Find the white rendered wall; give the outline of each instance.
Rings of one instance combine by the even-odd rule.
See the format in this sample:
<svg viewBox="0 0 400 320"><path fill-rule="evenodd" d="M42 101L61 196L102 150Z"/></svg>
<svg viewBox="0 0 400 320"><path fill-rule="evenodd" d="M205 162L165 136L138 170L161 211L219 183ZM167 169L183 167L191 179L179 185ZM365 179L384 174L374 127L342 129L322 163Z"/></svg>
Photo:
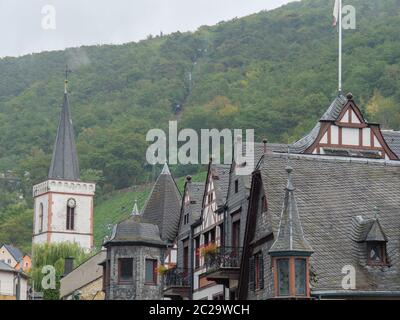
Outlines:
<svg viewBox="0 0 400 320"><path fill-rule="evenodd" d="M333 125L331 127L331 143L334 144L339 144L339 130L337 126Z"/></svg>
<svg viewBox="0 0 400 320"><path fill-rule="evenodd" d="M0 271L0 295L9 296L15 296L16 293L15 288L14 278L17 274L13 272L4 271ZM27 280L26 278L22 278L21 287L21 300L27 300Z"/></svg>
<svg viewBox="0 0 400 320"><path fill-rule="evenodd" d="M359 144L359 129L357 128L342 128L342 144L347 145L351 145L358 146Z"/></svg>
<svg viewBox="0 0 400 320"><path fill-rule="evenodd" d="M33 187L33 194L35 199L34 208L34 233L33 242L34 244L50 242L50 243L71 242L75 242L84 248L90 250L93 245L93 200L95 189L95 184L81 182L53 180L48 180ZM66 230L67 201L72 198L76 201L76 205L74 215L74 230ZM41 233L39 232L40 222L39 216L41 203L43 206L43 229Z"/></svg>

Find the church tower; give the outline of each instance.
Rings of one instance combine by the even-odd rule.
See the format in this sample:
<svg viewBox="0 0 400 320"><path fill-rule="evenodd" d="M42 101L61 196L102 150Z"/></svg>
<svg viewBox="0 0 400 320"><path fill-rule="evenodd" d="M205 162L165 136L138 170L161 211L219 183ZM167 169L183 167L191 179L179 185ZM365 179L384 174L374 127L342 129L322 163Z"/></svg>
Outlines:
<svg viewBox="0 0 400 320"><path fill-rule="evenodd" d="M77 243L83 248L87 250L91 250L93 246L93 200L95 192L95 184L80 181L79 168L77 153L74 136L67 89L67 81L68 70L66 73L65 88L62 107L59 120L56 141L54 147L52 159L47 180L38 184L33 187L34 209L33 245L47 243L57 243L66 242Z"/></svg>

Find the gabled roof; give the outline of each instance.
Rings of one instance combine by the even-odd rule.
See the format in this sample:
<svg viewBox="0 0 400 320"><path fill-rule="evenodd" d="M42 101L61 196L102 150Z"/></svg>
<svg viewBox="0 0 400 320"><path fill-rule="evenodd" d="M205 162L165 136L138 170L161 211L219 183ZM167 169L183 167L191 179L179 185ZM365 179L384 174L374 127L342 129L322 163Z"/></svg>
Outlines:
<svg viewBox="0 0 400 320"><path fill-rule="evenodd" d="M302 228L294 192L295 189L292 182L291 174L293 169L290 166L285 169L288 173L288 181L285 190L285 196L277 236L275 241L269 250L269 254L273 255L280 254L289 254L294 253L311 254L313 250L305 238Z"/></svg>
<svg viewBox="0 0 400 320"><path fill-rule="evenodd" d="M15 270L10 266L6 263L2 261L0 261L0 270L3 271L14 272Z"/></svg>
<svg viewBox="0 0 400 320"><path fill-rule="evenodd" d="M181 197L180 193L166 163L163 170L157 179L143 209L142 213L143 221L149 223L157 225L161 233L161 237L164 241L173 242L177 235L179 224L180 215Z"/></svg>
<svg viewBox="0 0 400 320"><path fill-rule="evenodd" d="M289 155L290 164L294 169L293 182L296 187L296 197L299 215L304 233L314 252L311 257L312 281L313 290L342 290L341 284L343 277L341 270L345 265L353 265L356 269L357 290L400 290L400 244L399 240L400 220L400 163L396 161L344 158L313 155L293 155ZM268 203L267 219L275 237L278 233L282 209L282 191L287 181L287 176L284 170L287 164L287 154L266 154L260 169L263 187ZM359 232L355 233L355 221L359 215L365 220L374 219L374 206L380 207L379 223L387 239L387 251L390 267L382 271L367 265L365 244L359 242ZM248 217L248 224L255 220ZM369 228L366 235L372 230Z"/></svg>
<svg viewBox="0 0 400 320"><path fill-rule="evenodd" d="M365 241L370 242L387 242L387 238L383 231L378 219L374 219L370 228L366 236Z"/></svg>
<svg viewBox="0 0 400 320"><path fill-rule="evenodd" d="M16 247L15 247L11 245L4 244L4 246L8 252L12 255L14 259L18 262L23 256L22 252Z"/></svg>
<svg viewBox="0 0 400 320"><path fill-rule="evenodd" d="M186 189L189 193L190 199L190 205L189 203L191 213L192 215L192 221L194 221L200 218L201 214L202 204L202 199L204 192L205 187L205 183L203 182L191 182L186 184Z"/></svg>
<svg viewBox="0 0 400 320"><path fill-rule="evenodd" d="M220 164L215 164L211 163L209 170L208 177L211 173L212 176L216 198L217 206L220 207L225 205L228 191L229 179L230 165Z"/></svg>
<svg viewBox="0 0 400 320"><path fill-rule="evenodd" d="M106 250L101 250L83 262L73 270L69 273L61 278L60 283L60 297L63 298L84 287L103 276L103 268L100 266L98 264L106 259Z"/></svg>
<svg viewBox="0 0 400 320"><path fill-rule="evenodd" d="M333 101L330 106L324 114L320 119L320 121L336 121L338 118L342 110L349 100L344 96L342 95L338 95Z"/></svg>
<svg viewBox="0 0 400 320"><path fill-rule="evenodd" d="M387 132L385 137L385 132L380 129L379 124L369 123L364 117L361 111L354 101L352 93L348 93L346 97L340 95L335 98L328 109L309 133L301 139L290 145L290 153L312 153L325 132L329 129L331 124L340 125L344 125L347 121L341 121L347 110L354 111L348 114L351 116L354 112L359 121L360 128L366 127L373 131L375 136L383 148L386 156L393 160L398 160L400 151L400 135L393 132ZM348 146L340 146L341 142L338 146L330 147L323 147L325 155L353 157L374 158L382 158L381 152L376 150L370 150L366 147L361 149Z"/></svg>
<svg viewBox="0 0 400 320"><path fill-rule="evenodd" d="M290 145L290 153L303 153L313 144L317 137L320 131L321 125L321 121L335 121L339 116L341 112L349 100L342 95L338 95L333 101L327 110L320 119L311 131L305 136L299 140Z"/></svg>
<svg viewBox="0 0 400 320"><path fill-rule="evenodd" d="M53 154L48 176L51 180L52 179L79 180L80 174L77 153L74 136L72 121L69 104L68 93L64 92L64 98L59 120L56 139L53 151Z"/></svg>

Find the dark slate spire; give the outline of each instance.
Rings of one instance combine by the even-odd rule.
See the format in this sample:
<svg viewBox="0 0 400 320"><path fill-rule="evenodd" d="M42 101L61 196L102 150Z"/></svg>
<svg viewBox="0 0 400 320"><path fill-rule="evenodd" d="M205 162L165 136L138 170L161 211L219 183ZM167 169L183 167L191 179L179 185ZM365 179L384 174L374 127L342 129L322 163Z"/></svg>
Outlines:
<svg viewBox="0 0 400 320"><path fill-rule="evenodd" d="M294 170L289 166L285 169L288 173L288 182L285 191L285 195L283 209L281 215L278 233L276 240L269 251L270 255L275 255L293 253L312 254L312 249L304 236L300 220L296 201L294 193L295 189L292 182L291 172Z"/></svg>
<svg viewBox="0 0 400 320"><path fill-rule="evenodd" d="M64 98L59 120L56 141L54 146L53 155L48 177L51 179L79 180L79 167L74 135L72 121L70 111L67 87L68 81L66 77L65 86Z"/></svg>
<svg viewBox="0 0 400 320"><path fill-rule="evenodd" d="M142 211L143 222L157 225L161 234L161 239L168 242L173 242L177 235L179 225L181 201L181 195L171 174L167 162L156 181L144 207Z"/></svg>

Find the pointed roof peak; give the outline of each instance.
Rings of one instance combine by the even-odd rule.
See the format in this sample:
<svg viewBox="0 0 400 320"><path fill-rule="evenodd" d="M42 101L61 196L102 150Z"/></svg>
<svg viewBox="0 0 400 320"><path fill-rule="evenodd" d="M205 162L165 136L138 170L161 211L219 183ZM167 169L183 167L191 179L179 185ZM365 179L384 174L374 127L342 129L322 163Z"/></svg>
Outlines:
<svg viewBox="0 0 400 320"><path fill-rule="evenodd" d="M181 195L173 177L169 170L168 166L166 163L161 173L154 184L150 193L142 210L142 215L143 221L158 225L162 239L171 242L175 240L177 233L179 224L181 200Z"/></svg>
<svg viewBox="0 0 400 320"><path fill-rule="evenodd" d="M137 200L136 198L135 201L131 214L132 216L136 216L140 215L140 211L138 207Z"/></svg>
<svg viewBox="0 0 400 320"><path fill-rule="evenodd" d="M288 174L288 179L287 186L285 189L285 193L284 202L279 225L278 233L275 241L269 251L270 255L278 255L282 253L294 253L311 254L313 251L307 240L305 238L301 224L300 218L294 193L295 188L294 188L291 175L293 168L287 165L286 170Z"/></svg>
<svg viewBox="0 0 400 320"><path fill-rule="evenodd" d="M64 97L59 119L56 140L54 146L52 159L50 168L48 178L53 179L80 180L78 160L71 115L68 96L67 92L64 92Z"/></svg>
<svg viewBox="0 0 400 320"><path fill-rule="evenodd" d="M294 191L295 189L293 185L292 178L292 176L293 168L289 165L286 166L286 171L288 174L288 179L287 183L286 190L290 191Z"/></svg>
<svg viewBox="0 0 400 320"><path fill-rule="evenodd" d="M167 162L166 161L160 174L161 175L171 175L171 173Z"/></svg>

